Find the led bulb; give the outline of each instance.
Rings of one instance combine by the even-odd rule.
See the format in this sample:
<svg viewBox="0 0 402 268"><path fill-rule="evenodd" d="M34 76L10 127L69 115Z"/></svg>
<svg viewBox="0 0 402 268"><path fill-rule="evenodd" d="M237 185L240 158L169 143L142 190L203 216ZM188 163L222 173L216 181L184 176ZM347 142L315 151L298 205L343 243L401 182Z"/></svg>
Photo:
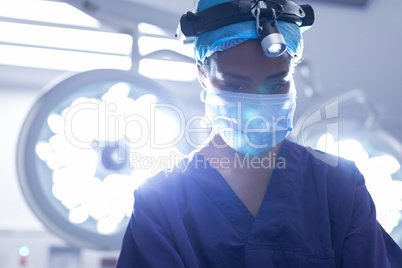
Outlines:
<svg viewBox="0 0 402 268"><path fill-rule="evenodd" d="M272 44L272 45L268 47L268 53L271 54L277 54L281 52L283 48L282 44Z"/></svg>
<svg viewBox="0 0 402 268"><path fill-rule="evenodd" d="M22 257L26 257L30 254L30 250L29 247L24 245L25 246L21 246L19 249L19 255Z"/></svg>

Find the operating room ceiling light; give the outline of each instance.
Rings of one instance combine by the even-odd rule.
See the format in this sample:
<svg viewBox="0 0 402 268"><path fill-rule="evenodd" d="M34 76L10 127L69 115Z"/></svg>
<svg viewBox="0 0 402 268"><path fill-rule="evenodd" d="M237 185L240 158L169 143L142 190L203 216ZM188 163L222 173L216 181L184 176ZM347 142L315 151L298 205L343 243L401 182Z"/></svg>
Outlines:
<svg viewBox="0 0 402 268"><path fill-rule="evenodd" d="M184 45L173 38L169 38L164 30L154 25L142 23L139 23L138 28L141 35L138 39L138 51L141 58L139 62L139 67L138 72L144 76L153 79L159 79L175 81L191 82L196 80L197 72L193 58L193 45Z"/></svg>
<svg viewBox="0 0 402 268"><path fill-rule="evenodd" d="M16 44L26 46L31 46L47 48L53 48L69 50L83 51L97 53L128 55L131 53L132 42L132 38L129 34L124 34L108 32L103 32L98 30L78 29L39 25L33 25L10 22L0 22L0 42L11 44Z"/></svg>
<svg viewBox="0 0 402 268"><path fill-rule="evenodd" d="M6 1L0 3L0 50L0 64L27 67L63 70L79 72L88 70L109 68L127 70L132 67L131 54L133 39L131 35L104 31L100 30L100 25L98 21L75 8L67 4L48 1L33 1Z"/></svg>
<svg viewBox="0 0 402 268"><path fill-rule="evenodd" d="M148 34L158 36L162 36L166 37L170 35L163 29L155 25L147 23L142 22L140 23L139 23L137 27L139 32L142 34Z"/></svg>
<svg viewBox="0 0 402 268"><path fill-rule="evenodd" d="M61 24L63 25L78 26L92 28L99 28L100 24L96 19L65 3L53 1L31 0L7 0L3 1L0 1L0 17L14 19L36 22L43 23Z"/></svg>
<svg viewBox="0 0 402 268"><path fill-rule="evenodd" d="M132 66L131 57L128 56L93 53L45 48L29 47L0 44L0 64L15 66L50 69L79 72L96 69L109 68L124 70L130 70L131 66Z"/></svg>
<svg viewBox="0 0 402 268"><path fill-rule="evenodd" d="M175 52L180 53L192 59L194 53L193 47L189 45L187 46L182 45L176 40L171 38L167 38L150 36L141 36L138 40L139 47L139 51L140 55L144 56L155 51L168 49Z"/></svg>
<svg viewBox="0 0 402 268"><path fill-rule="evenodd" d="M155 59L142 59L139 64L139 73L149 78L155 79L159 79L179 81L194 81L196 78L196 71L194 63L181 62Z"/></svg>
<svg viewBox="0 0 402 268"><path fill-rule="evenodd" d="M147 178L163 169L173 166L178 158L171 158L182 154L174 147L179 127L173 112L160 103L163 92L159 85L143 77L116 70L94 70L69 77L47 91L32 108L21 131L18 148L17 164L21 188L28 202L35 213L49 229L75 245L100 249L118 249L133 206L133 191ZM157 166L152 166L152 160L165 160ZM162 144L167 146L154 146Z"/></svg>

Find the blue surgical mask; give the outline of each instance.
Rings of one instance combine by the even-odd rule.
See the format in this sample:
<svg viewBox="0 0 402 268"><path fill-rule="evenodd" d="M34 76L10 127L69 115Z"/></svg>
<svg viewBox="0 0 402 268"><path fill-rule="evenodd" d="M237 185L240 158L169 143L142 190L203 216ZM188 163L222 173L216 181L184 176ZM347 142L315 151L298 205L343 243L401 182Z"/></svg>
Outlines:
<svg viewBox="0 0 402 268"><path fill-rule="evenodd" d="M293 121L294 111L296 106L294 94L253 94L227 91L223 90L209 89L204 92L203 102L205 102L206 112L206 116L215 133L218 133L229 146L240 153L254 155L258 154L275 146L284 140L287 136L289 132L293 130Z"/></svg>

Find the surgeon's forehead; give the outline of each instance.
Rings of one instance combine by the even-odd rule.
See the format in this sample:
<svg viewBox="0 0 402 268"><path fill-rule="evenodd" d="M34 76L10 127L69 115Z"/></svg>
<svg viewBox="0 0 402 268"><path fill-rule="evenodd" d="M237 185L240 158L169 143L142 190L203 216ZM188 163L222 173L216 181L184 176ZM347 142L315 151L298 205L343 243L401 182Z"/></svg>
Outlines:
<svg viewBox="0 0 402 268"><path fill-rule="evenodd" d="M238 73L250 74L251 75L256 72L263 74L270 74L288 72L293 69L293 64L292 57L286 52L282 55L278 57L272 58L267 57L262 50L258 40L249 40L239 45L224 51L216 52L209 58L207 59L206 64L209 70L213 72L228 71L234 71Z"/></svg>

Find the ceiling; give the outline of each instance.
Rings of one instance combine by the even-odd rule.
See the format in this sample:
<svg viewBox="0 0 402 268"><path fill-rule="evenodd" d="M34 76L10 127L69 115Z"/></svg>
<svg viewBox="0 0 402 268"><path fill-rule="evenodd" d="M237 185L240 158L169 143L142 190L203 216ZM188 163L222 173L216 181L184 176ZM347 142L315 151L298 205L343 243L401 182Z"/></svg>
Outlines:
<svg viewBox="0 0 402 268"><path fill-rule="evenodd" d="M316 15L315 25L304 34L305 44L304 64L308 65L310 73L306 82L299 78L295 79L312 86L313 94L299 90L297 114L295 118L301 118L303 114L323 106L339 96L357 89L367 97L376 112L378 125L402 144L402 104L402 89L400 85L402 54L400 50L402 39L400 32L399 12L402 8L402 1L396 0L382 1L378 0L332 1L306 1L302 3L311 3L315 9ZM66 74L64 71L0 65L0 119L3 126L0 136L0 160L2 173L0 179L0 213L8 217L0 217L0 229L39 229L43 228L28 208L19 189L15 164L15 152L20 128L26 115L36 99L42 94L44 86L60 75ZM193 0L156 0L152 1L138 0L127 1L93 0L67 0L66 2L88 13L101 21L105 27L118 32L135 33L134 22L145 21L164 27L173 34L175 30L179 16L192 8ZM199 97L199 86L195 83L160 82L166 87L179 95L186 91L195 104ZM349 111L353 114L367 113L364 107L355 104Z"/></svg>
<svg viewBox="0 0 402 268"><path fill-rule="evenodd" d="M306 1L303 1L307 3L312 3L312 4L316 3L320 3L337 4L343 5L356 6L361 7L365 5L370 1L368 0L310 0Z"/></svg>

